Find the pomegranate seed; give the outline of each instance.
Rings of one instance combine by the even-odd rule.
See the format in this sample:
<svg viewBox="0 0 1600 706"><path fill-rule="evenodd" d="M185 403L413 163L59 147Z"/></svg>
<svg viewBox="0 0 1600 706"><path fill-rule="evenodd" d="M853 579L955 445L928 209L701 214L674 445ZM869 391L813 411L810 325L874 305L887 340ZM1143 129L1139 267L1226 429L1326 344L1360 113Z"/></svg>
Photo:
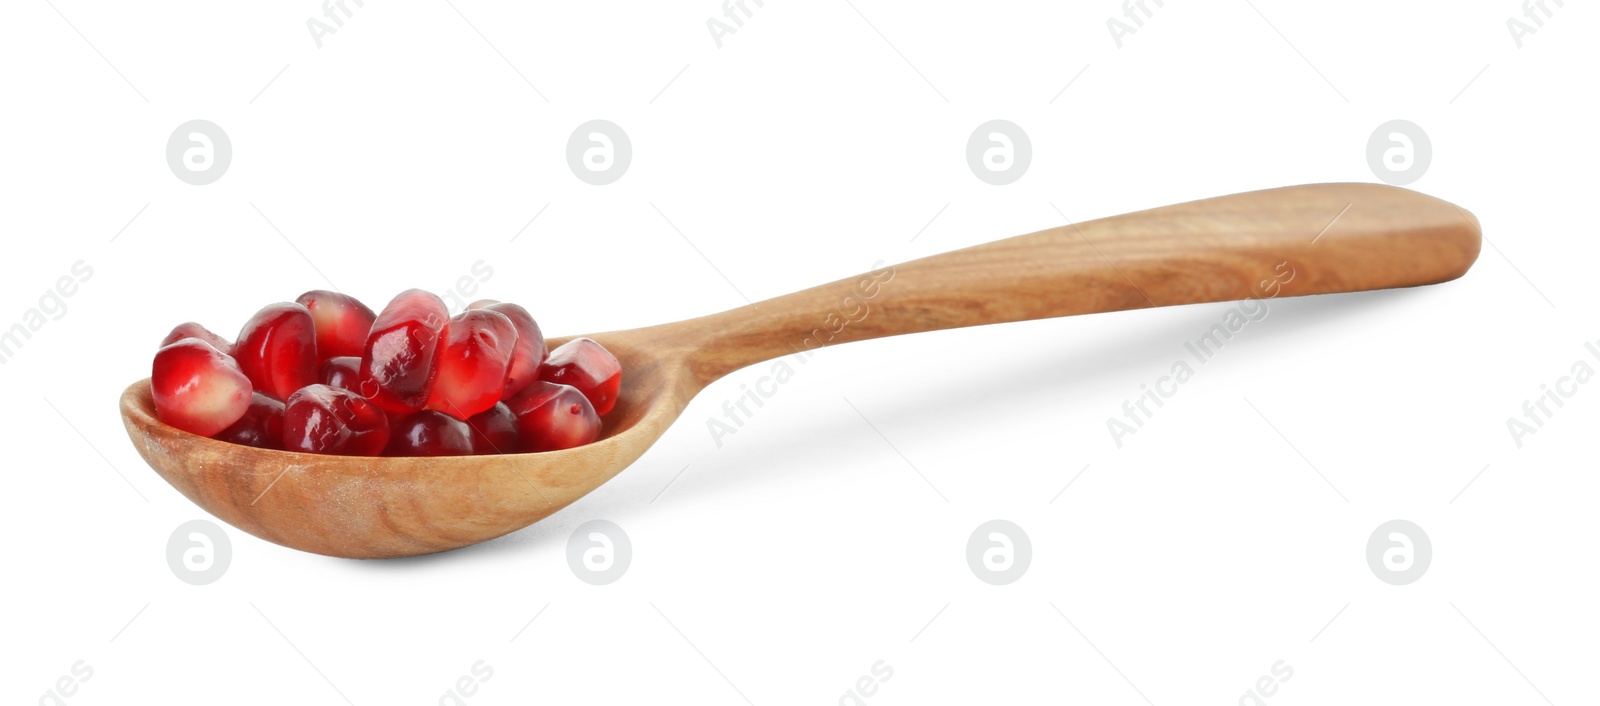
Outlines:
<svg viewBox="0 0 1600 706"><path fill-rule="evenodd" d="M307 307L293 303L276 303L263 308L246 323L237 340L233 353L241 368L250 379L256 390L282 401L301 388L316 382L318 361L313 320Z"/></svg>
<svg viewBox="0 0 1600 706"><path fill-rule="evenodd" d="M499 403L518 334L511 320L504 315L488 309L466 311L451 320L438 359L431 392L426 405L427 409L443 412L463 421Z"/></svg>
<svg viewBox="0 0 1600 706"><path fill-rule="evenodd" d="M498 300L490 299L479 299L467 305L466 310L473 310L486 308L492 305L500 303Z"/></svg>
<svg viewBox="0 0 1600 706"><path fill-rule="evenodd" d="M252 384L235 360L199 338L185 338L160 349L153 360L151 386L158 419L165 423L189 432L205 436L212 436L228 428L245 415L252 398Z"/></svg>
<svg viewBox="0 0 1600 706"><path fill-rule="evenodd" d="M322 384L313 384L298 390L289 397L285 408L283 426L283 445L286 450L311 453L362 456L378 456L388 443L390 434L387 417L381 409L356 393Z"/></svg>
<svg viewBox="0 0 1600 706"><path fill-rule="evenodd" d="M353 356L340 356L326 359L321 366L319 378L322 384L359 393L360 389L360 370L361 358Z"/></svg>
<svg viewBox="0 0 1600 706"><path fill-rule="evenodd" d="M467 422L472 431L474 452L480 455L518 453L521 449L521 443L516 416L505 402L500 402L488 410L470 418Z"/></svg>
<svg viewBox="0 0 1600 706"><path fill-rule="evenodd" d="M196 338L205 342L224 354L231 354L233 346L230 342L195 322L186 322L175 327L161 343L157 349L186 338Z"/></svg>
<svg viewBox="0 0 1600 706"><path fill-rule="evenodd" d="M517 304L492 302L482 308L504 314L515 327L518 335L500 399L510 399L539 378L539 366L548 358L548 348L539 326L527 310Z"/></svg>
<svg viewBox="0 0 1600 706"><path fill-rule="evenodd" d="M282 449L282 433L285 405L279 401L257 392L252 394L246 413L236 422L212 438L253 447L271 449Z"/></svg>
<svg viewBox="0 0 1600 706"><path fill-rule="evenodd" d="M474 452L471 431L465 422L433 410L424 410L407 416L392 427L389 442L384 453L389 456L423 456L428 457L470 455Z"/></svg>
<svg viewBox="0 0 1600 706"><path fill-rule="evenodd" d="M402 293L390 302L374 321L362 355L360 393L387 411L403 414L421 410L426 402L435 374L438 355L442 350L440 343L449 327L449 316L444 304L436 295L413 288Z"/></svg>
<svg viewBox="0 0 1600 706"><path fill-rule="evenodd" d="M601 430L601 422L589 400L575 387L538 380L506 404L515 415L524 450L537 452L565 449L585 445L597 439Z"/></svg>
<svg viewBox="0 0 1600 706"><path fill-rule="evenodd" d="M616 358L598 343L588 338L579 337L553 350L539 370L539 380L574 386L591 402L597 414L604 415L613 409L620 386L621 367Z"/></svg>
<svg viewBox="0 0 1600 706"><path fill-rule="evenodd" d="M313 290L303 294L295 300L308 309L313 317L318 354L323 359L342 356L361 356L376 316L371 309L353 297L339 293L322 290Z"/></svg>

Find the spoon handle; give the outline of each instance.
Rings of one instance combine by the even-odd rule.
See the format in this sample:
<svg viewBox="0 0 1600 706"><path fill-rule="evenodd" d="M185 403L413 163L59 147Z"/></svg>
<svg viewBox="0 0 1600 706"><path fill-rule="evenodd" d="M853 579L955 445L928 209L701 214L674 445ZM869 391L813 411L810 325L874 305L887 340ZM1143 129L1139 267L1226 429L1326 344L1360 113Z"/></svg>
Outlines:
<svg viewBox="0 0 1600 706"><path fill-rule="evenodd" d="M1405 287L1446 282L1464 274L1480 253L1480 226L1470 213L1445 201L1400 188L1369 184L1317 184L1235 194L1068 225L923 258L664 328L660 333L694 349L689 358L703 383L745 366L807 349L870 338L967 326L1172 305Z"/></svg>

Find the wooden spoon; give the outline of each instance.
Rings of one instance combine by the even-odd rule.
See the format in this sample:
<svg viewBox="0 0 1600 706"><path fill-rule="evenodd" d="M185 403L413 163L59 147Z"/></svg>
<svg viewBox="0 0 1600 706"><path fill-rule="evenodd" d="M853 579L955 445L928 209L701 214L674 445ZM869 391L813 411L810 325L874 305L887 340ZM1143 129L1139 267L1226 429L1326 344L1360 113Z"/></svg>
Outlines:
<svg viewBox="0 0 1600 706"><path fill-rule="evenodd" d="M607 481L640 457L705 385L741 367L810 348L885 336L949 328L1169 305L1382 289L1444 282L1465 274L1480 252L1480 226L1471 214L1447 202L1399 188L1365 184L1323 184L1275 189L1202 200L1046 230L925 258L705 317L652 327L591 335L615 354L623 365L623 387L600 440L585 447L548 453L442 458L372 458L314 455L257 449L192 435L156 420L148 379L129 386L120 400L123 419L131 440L148 464L184 495L216 516L263 539L309 552L352 558L398 557L444 551L499 537L551 515Z"/></svg>

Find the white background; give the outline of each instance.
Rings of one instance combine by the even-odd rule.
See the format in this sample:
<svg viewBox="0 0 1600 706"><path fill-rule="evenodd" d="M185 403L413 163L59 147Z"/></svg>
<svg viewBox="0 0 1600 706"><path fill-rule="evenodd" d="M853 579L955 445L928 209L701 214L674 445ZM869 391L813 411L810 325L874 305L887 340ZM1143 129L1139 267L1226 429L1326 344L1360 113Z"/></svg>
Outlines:
<svg viewBox="0 0 1600 706"><path fill-rule="evenodd" d="M623 4L368 0L318 49L304 23L323 9L314 3L133 3L21 0L0 23L1 231L0 328L16 324L79 259L95 274L0 370L0 424L9 453L0 503L7 560L0 697L40 704L79 660L94 671L65 703L438 703L479 660L494 671L464 703L837 703L880 661L894 672L863 703L1237 703L1280 660L1294 671L1263 703L1593 703L1595 688L1598 385L1586 385L1518 448L1505 423L1580 360L1600 369L1582 344L1600 339L1594 261L1596 10L1569 1L1517 48L1505 23L1524 10L1512 2L1168 2L1118 49L1105 22L1124 13L1114 2L973 4L961 10L890 0L766 1L719 50L705 24L723 9L709 1ZM824 350L719 449L705 421L767 371L758 365L710 386L633 469L557 515L499 541L422 559L358 562L298 553L229 528L233 562L216 584L181 583L164 559L172 530L205 514L149 472L124 437L115 404L172 324L195 319L230 337L258 306L332 284L377 306L406 286L446 291L480 259L494 271L476 294L525 303L551 336L632 327L702 315L892 263L1063 223L1198 198L1296 183L1377 180L1365 157L1373 128L1399 117L1426 129L1434 158L1415 188L1472 209L1488 238L1478 264L1461 281L1415 290L1275 301L1119 450L1105 424L1229 309L1219 304L1013 324L863 343ZM621 124L634 144L631 168L609 187L579 182L563 156L569 133L595 117ZM1008 187L979 182L964 161L968 134L990 118L1017 122L1034 144L1030 170ZM568 535L591 518L617 522L633 541L633 563L619 582L597 588L577 579L565 560ZM1018 523L1032 540L1032 564L1019 582L998 587L977 581L964 556L972 529L995 517ZM1433 564L1417 583L1391 587L1366 566L1366 539L1381 522L1412 520L1432 538ZM169 134L192 118L223 126L235 155L219 181L195 187L174 178L163 155Z"/></svg>

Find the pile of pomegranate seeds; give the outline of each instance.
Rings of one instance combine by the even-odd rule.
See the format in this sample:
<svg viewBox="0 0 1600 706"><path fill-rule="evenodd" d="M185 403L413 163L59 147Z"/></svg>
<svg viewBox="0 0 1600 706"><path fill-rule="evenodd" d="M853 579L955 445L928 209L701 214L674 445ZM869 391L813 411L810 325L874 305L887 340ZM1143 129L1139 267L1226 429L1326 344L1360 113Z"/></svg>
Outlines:
<svg viewBox="0 0 1600 706"><path fill-rule="evenodd" d="M599 438L602 416L613 410L620 387L621 367L617 359L592 339L578 338L550 351L534 318L521 306L484 300L452 318L438 296L416 289L403 292L377 313L349 295L311 290L290 303L271 304L249 319L234 344L192 321L178 326L162 341L154 360L151 383L158 419L185 431L247 446L310 453L369 456L439 456L553 451L587 444Z"/></svg>

